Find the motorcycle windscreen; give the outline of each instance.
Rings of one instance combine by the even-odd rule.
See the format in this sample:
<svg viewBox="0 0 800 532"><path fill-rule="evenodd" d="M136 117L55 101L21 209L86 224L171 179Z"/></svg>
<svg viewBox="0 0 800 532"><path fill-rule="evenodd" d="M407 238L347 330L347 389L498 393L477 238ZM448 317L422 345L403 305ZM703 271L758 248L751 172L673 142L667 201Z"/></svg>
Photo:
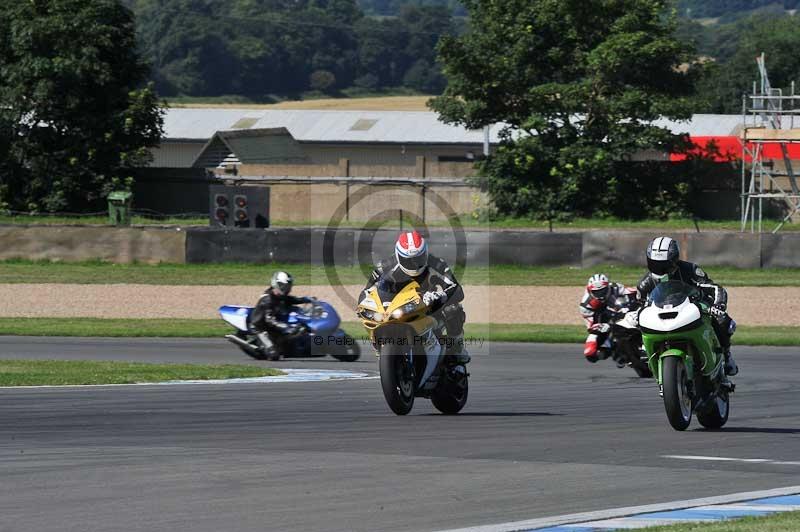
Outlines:
<svg viewBox="0 0 800 532"><path fill-rule="evenodd" d="M655 306L661 309L667 309L679 306L688 299L691 301L696 298L699 293L697 289L679 280L673 280L658 284L649 297L650 302Z"/></svg>

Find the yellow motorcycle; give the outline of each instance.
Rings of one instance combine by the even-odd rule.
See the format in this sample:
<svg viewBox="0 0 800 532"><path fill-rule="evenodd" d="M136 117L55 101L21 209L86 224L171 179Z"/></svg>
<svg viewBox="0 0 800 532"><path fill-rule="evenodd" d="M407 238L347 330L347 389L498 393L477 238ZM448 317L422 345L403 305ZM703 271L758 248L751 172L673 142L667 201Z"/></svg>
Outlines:
<svg viewBox="0 0 800 532"><path fill-rule="evenodd" d="M382 279L367 291L357 307L357 313L368 332L379 357L380 380L385 398L392 411L398 415L408 414L412 408L416 397L430 398L434 406L443 414L456 414L465 406L468 395L468 375L463 365L445 364L445 355L448 342L443 325L432 315L432 308L424 303L419 291L420 286L415 280L400 286L387 279Z"/></svg>

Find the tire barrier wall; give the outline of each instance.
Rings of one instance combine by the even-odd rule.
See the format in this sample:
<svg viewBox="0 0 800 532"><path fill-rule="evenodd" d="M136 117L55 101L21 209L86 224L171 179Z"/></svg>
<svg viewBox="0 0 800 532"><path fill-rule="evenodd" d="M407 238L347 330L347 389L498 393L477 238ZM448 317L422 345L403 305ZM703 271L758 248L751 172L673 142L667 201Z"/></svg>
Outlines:
<svg viewBox="0 0 800 532"><path fill-rule="evenodd" d="M362 230L341 228L330 232L320 228L281 229L167 228L143 227L121 228L90 226L0 226L0 260L16 259L78 261L99 260L121 263L135 262L152 263L219 263L226 262L267 263L271 262L325 264L326 253L338 267L373 263L392 253L397 230ZM642 266L646 244L661 233L652 232L598 231L567 233L551 233L528 231L464 231L437 228L431 230L432 252L451 263L478 266L509 264L551 266L592 267L602 265L619 265ZM708 267L769 268L800 268L800 234L759 235L735 233L667 233L680 243L684 257Z"/></svg>
<svg viewBox="0 0 800 532"><path fill-rule="evenodd" d="M80 261L99 260L118 263L140 262L145 263L176 263L181 264L186 262L186 231L179 228L123 228L92 226L0 226L0 260L16 259L66 261Z"/></svg>

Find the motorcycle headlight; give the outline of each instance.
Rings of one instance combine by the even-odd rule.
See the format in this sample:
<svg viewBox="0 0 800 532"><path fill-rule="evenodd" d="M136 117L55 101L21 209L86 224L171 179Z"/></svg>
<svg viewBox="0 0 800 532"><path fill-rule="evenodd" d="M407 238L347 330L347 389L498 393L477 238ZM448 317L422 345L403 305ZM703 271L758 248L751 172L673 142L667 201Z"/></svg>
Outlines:
<svg viewBox="0 0 800 532"><path fill-rule="evenodd" d="M404 315L409 314L414 312L418 309L418 305L414 302L410 302L397 309L394 310L391 315L393 318L398 319Z"/></svg>
<svg viewBox="0 0 800 532"><path fill-rule="evenodd" d="M362 316L367 319L374 321L382 321L382 314L378 313L378 312L366 309L365 308L362 312Z"/></svg>

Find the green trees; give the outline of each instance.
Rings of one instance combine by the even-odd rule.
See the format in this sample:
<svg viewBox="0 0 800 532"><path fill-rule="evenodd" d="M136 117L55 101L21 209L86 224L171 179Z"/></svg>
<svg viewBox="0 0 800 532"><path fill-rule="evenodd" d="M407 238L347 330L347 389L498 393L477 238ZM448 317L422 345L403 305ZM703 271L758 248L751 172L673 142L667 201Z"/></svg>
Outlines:
<svg viewBox="0 0 800 532"><path fill-rule="evenodd" d="M445 38L440 45L440 56L449 83L443 95L431 104L449 122L476 129L498 121L508 125L498 151L481 164L479 182L502 214L552 219L574 215L618 214L613 209L636 198L621 197L627 177L621 164L638 151L652 149L674 152L686 140L650 123L659 118L687 119L690 115L687 99L692 93L692 76L677 67L690 59L689 50L673 38L673 21L664 17L666 2L661 0L605 0L598 9L588 10L582 0L465 0L472 22L470 31L460 38Z"/></svg>
<svg viewBox="0 0 800 532"><path fill-rule="evenodd" d="M333 94L352 87L375 90L406 86L420 91L438 93L443 89L444 82L436 60L435 47L440 35L455 32L451 10L442 6L409 5L397 10L391 17L367 18L354 0L130 0L136 15L141 48L153 65L156 88L165 96L216 96L236 94L256 99L268 99L271 95L292 96L311 90Z"/></svg>
<svg viewBox="0 0 800 532"><path fill-rule="evenodd" d="M770 7L775 7L781 9L797 9L800 5L800 1L796 0L679 0L678 5L679 11L681 15L694 18L709 17L717 17Z"/></svg>
<svg viewBox="0 0 800 532"><path fill-rule="evenodd" d="M693 109L697 112L726 113L741 113L741 94L752 92L752 82L759 78L754 58L765 52L771 84L777 88L788 89L792 81L800 82L800 56L796 52L800 42L800 17L783 15L779 16L759 15L740 20L733 24L704 28L696 34L701 36L702 51L714 59L706 64L698 85L698 96Z"/></svg>
<svg viewBox="0 0 800 532"><path fill-rule="evenodd" d="M0 20L0 205L19 210L55 211L82 208L97 203L115 182L127 178L126 169L142 164L149 155L148 147L156 145L160 137L162 121L156 95L151 87L143 87L148 71L136 52L133 18L130 12L115 0L35 0L24 2L1 0L3 16Z"/></svg>

